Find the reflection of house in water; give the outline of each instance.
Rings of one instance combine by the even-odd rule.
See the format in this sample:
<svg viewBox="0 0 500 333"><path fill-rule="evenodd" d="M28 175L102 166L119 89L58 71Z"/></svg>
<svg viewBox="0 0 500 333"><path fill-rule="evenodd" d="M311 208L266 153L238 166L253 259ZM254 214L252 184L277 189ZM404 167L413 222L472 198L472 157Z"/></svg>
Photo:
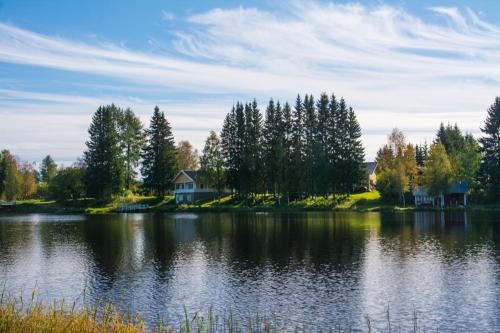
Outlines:
<svg viewBox="0 0 500 333"><path fill-rule="evenodd" d="M195 214L189 213L180 213L178 214L174 214L172 217L175 223L175 227L176 239L183 241L192 241L198 239L197 232L197 225L199 220L199 216Z"/></svg>
<svg viewBox="0 0 500 333"><path fill-rule="evenodd" d="M454 227L467 228L467 211L441 211L437 212L433 211L416 211L414 213L415 229L419 229L423 230L427 229L431 229L438 225L442 227Z"/></svg>

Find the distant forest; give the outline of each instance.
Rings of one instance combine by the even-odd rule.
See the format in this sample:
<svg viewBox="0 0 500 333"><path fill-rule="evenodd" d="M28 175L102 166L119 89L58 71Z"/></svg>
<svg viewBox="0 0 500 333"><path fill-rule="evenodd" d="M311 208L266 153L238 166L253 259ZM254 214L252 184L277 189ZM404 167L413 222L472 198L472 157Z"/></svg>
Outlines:
<svg viewBox="0 0 500 333"><path fill-rule="evenodd" d="M210 132L200 156L188 141L180 141L176 146L169 121L164 112L155 107L149 126L146 130L132 110L119 108L113 104L99 107L93 116L89 129L89 139L82 157L70 167L58 167L49 154L38 167L34 164L22 162L7 150L2 151L0 157L0 198L10 200L38 198L70 201L85 197L106 200L133 193L163 197L173 190L173 178L179 170L199 169L199 175L205 184L220 191L230 188L238 197L247 198L266 192L287 201L313 196L345 195L366 188L368 181L364 162L364 150L361 140L361 129L354 110L341 98L323 93L317 100L312 95L298 96L293 106L270 99L263 113L255 100L249 103L237 102L225 117L221 133ZM481 138L477 140L470 134L464 133L456 126L441 124L434 142L414 145L407 143L404 134L396 128L388 137L388 143L377 152L377 189L386 200L405 204L413 189L423 185L432 194L444 192L454 180L467 181L476 200L500 202L500 98L497 97L488 111Z"/></svg>

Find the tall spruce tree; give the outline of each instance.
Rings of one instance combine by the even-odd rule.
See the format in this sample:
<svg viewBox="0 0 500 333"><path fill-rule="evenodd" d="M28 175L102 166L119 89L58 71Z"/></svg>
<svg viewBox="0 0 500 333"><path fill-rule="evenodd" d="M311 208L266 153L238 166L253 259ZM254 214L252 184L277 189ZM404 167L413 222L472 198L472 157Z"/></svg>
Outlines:
<svg viewBox="0 0 500 333"><path fill-rule="evenodd" d="M162 113L156 105L149 127L145 132L146 136L146 144L143 149L142 156L143 163L141 171L144 178L144 187L150 190L158 197L163 198L166 194L168 190L172 188L172 182L176 172L177 172L175 144L170 125L163 112Z"/></svg>
<svg viewBox="0 0 500 333"><path fill-rule="evenodd" d="M262 191L264 187L264 182L262 172L263 165L262 156L262 129L263 123L262 115L255 99L254 100L251 105L251 124L248 128L247 138L249 147L248 151L249 155L250 187L251 192L256 194Z"/></svg>
<svg viewBox="0 0 500 333"><path fill-rule="evenodd" d="M496 97L494 102L488 110L484 126L480 129L485 135L479 139L481 146L481 150L483 154L483 158L481 166L482 181L486 187L489 198L494 202L500 202L500 97Z"/></svg>
<svg viewBox="0 0 500 333"><path fill-rule="evenodd" d="M338 147L338 161L337 165L338 185L339 190L344 193L348 193L352 191L351 187L351 181L349 180L348 159L350 138L349 137L349 110L344 99L342 97L339 102L336 131L337 135Z"/></svg>
<svg viewBox="0 0 500 333"><path fill-rule="evenodd" d="M287 101L283 107L282 120L282 129L283 133L282 137L283 141L282 171L282 193L286 195L287 203L291 202L290 201L290 192L293 186L293 184L296 180L291 178L292 174L291 170L292 166L292 148L293 128L292 111L290 106Z"/></svg>
<svg viewBox="0 0 500 333"><path fill-rule="evenodd" d="M341 179L339 176L339 165L342 142L340 142L340 136L338 132L339 118L339 104L334 94L332 93L328 106L327 135L327 143L328 147L327 151L328 165L328 184L329 190L335 194L339 189L339 183Z"/></svg>
<svg viewBox="0 0 500 333"><path fill-rule="evenodd" d="M276 195L278 190L281 162L279 158L281 137L279 130L281 109L278 113L279 103L275 106L273 99L271 99L268 104L265 117L263 131L263 135L264 143L263 141L264 160L266 183L266 187L267 191Z"/></svg>
<svg viewBox="0 0 500 333"><path fill-rule="evenodd" d="M315 158L316 166L314 174L317 179L317 185L318 193L324 195L328 194L329 188L329 181L330 177L328 156L329 158L329 134L331 134L328 127L329 123L329 99L327 93L322 93L316 104L317 110L317 127L315 133L315 143L316 149Z"/></svg>
<svg viewBox="0 0 500 333"><path fill-rule="evenodd" d="M232 110L225 117L220 137L221 139L222 156L223 156L227 185L233 190L237 188L237 179L239 171L238 168L237 144L236 142L237 138L236 121L236 108L233 106Z"/></svg>
<svg viewBox="0 0 500 333"><path fill-rule="evenodd" d="M300 95L297 95L296 101L293 113L292 124L291 152L290 163L290 178L292 181L290 186L290 190L293 194L293 197L301 198L305 191L304 177L305 173L305 169L304 134L304 110L302 101Z"/></svg>
<svg viewBox="0 0 500 333"><path fill-rule="evenodd" d="M84 158L87 168L85 177L87 192L88 195L95 198L109 200L114 195L119 193L123 190L125 178L124 162L120 145L120 139L118 131L118 115L120 110L113 104L112 105L100 106L93 116L89 131L89 141L86 142L87 150L84 154Z"/></svg>
<svg viewBox="0 0 500 333"><path fill-rule="evenodd" d="M317 115L314 103L314 97L311 95L305 95L304 102L304 149L305 171L306 192L313 195L317 195L317 178L315 172L317 163L316 159L317 147L316 141L317 137Z"/></svg>
<svg viewBox="0 0 500 333"><path fill-rule="evenodd" d="M347 141L345 144L345 154L344 158L345 162L344 166L345 170L344 175L344 188L347 193L351 193L356 187L366 183L367 176L364 161L364 148L361 139L361 128L355 114L354 109L349 108L347 123Z"/></svg>

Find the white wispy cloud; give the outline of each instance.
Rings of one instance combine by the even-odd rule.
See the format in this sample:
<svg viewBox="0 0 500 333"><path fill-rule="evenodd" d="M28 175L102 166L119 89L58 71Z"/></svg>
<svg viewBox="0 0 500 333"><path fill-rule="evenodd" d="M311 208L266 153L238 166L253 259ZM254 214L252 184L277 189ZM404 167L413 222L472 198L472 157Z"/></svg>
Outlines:
<svg viewBox="0 0 500 333"><path fill-rule="evenodd" d="M175 19L175 17L174 13L164 10L162 10L162 16L161 14L162 20L167 21L171 21Z"/></svg>
<svg viewBox="0 0 500 333"><path fill-rule="evenodd" d="M46 67L123 79L138 85L162 87L167 91L212 96L212 103L193 97L192 106L177 109L177 113L208 109L220 123L230 104L215 103L221 94L234 95L234 99L253 96L263 102L270 97L292 100L297 92L318 94L324 90L344 96L358 111L363 128L369 157L373 157L375 150L386 137L380 133L389 132L391 127L396 126L408 131L411 139L419 141L431 138L440 121L458 122L464 128L476 132L483 120L486 107L500 91L500 26L482 19L470 8L434 7L428 9L442 19L427 21L400 8L385 5L370 7L358 4L342 4L311 2L287 2L280 10L271 12L253 8L215 9L187 17L185 30L176 31L171 53L149 53L132 50L112 44L82 43L59 37L46 36L0 22L0 61ZM178 128L187 129L202 121L188 113ZM193 135L195 144L201 147L202 137L185 130L186 139ZM11 102L2 99L8 93L0 91L0 107ZM138 107L150 107L158 102L148 100ZM82 97L89 104L95 104L91 97Z"/></svg>

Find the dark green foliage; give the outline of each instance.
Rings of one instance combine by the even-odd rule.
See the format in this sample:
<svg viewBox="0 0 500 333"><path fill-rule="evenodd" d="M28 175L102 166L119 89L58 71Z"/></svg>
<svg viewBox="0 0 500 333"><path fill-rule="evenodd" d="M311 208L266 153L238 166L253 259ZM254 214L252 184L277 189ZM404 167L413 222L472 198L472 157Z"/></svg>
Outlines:
<svg viewBox="0 0 500 333"><path fill-rule="evenodd" d="M227 184L229 188L233 189L237 188L237 184L239 172L239 168L238 161L239 160L236 141L237 140L236 125L236 114L235 107L233 107L230 113L227 114L225 118L221 134L221 140L222 154L224 162L224 166L226 175Z"/></svg>
<svg viewBox="0 0 500 333"><path fill-rule="evenodd" d="M87 168L85 178L86 189L89 196L99 199L109 200L113 195L121 193L124 187L125 176L124 164L120 140L118 123L120 110L114 105L100 106L93 116L89 131L89 141L86 142L87 150L84 154L84 158Z"/></svg>
<svg viewBox="0 0 500 333"><path fill-rule="evenodd" d="M450 157L455 156L458 152L462 151L465 144L465 139L456 123L453 127L450 123L445 127L443 123L441 123L437 135L436 141L440 141L443 145L447 153Z"/></svg>
<svg viewBox="0 0 500 333"><path fill-rule="evenodd" d="M228 186L236 190L239 195L245 197L251 194L265 191L272 194L279 205L284 196L287 201L301 198L307 195L327 195L341 191L348 193L367 182L364 161L364 151L361 141L361 130L352 108L348 108L343 98L339 104L333 94L330 100L327 94L322 94L316 104L312 96L306 95L304 101L298 96L293 110L287 102L283 106L271 99L267 105L264 123L261 126L262 118L255 102L245 105L238 102L225 119L221 135L221 145Z"/></svg>
<svg viewBox="0 0 500 333"><path fill-rule="evenodd" d="M74 201L80 198L84 197L85 193L84 176L81 168L73 166L61 170L54 176L49 184L48 192L51 198L59 202Z"/></svg>
<svg viewBox="0 0 500 333"><path fill-rule="evenodd" d="M304 180L305 174L304 138L304 113L303 104L299 94L296 101L293 113L292 122L292 126L290 160L289 176L290 180L290 191L294 197L301 198L305 191L305 184Z"/></svg>
<svg viewBox="0 0 500 333"><path fill-rule="evenodd" d="M316 159L317 147L316 141L317 137L317 113L314 104L314 99L312 95L310 96L306 95L304 99L304 150L305 172L305 189L307 193L315 195L317 194L316 182L316 178L315 174L317 163Z"/></svg>
<svg viewBox="0 0 500 333"><path fill-rule="evenodd" d="M415 152L416 156L415 156L417 164L420 167L424 167L425 163L426 158L427 160L428 152L428 147L426 142L425 144L421 145L416 145L415 148Z"/></svg>
<svg viewBox="0 0 500 333"><path fill-rule="evenodd" d="M134 113L131 109L127 108L125 111L119 113L119 121L118 121L121 146L125 163L125 176L126 188L130 189L133 181L137 175L136 168L138 167L141 151L144 145L144 134L141 121Z"/></svg>
<svg viewBox="0 0 500 333"><path fill-rule="evenodd" d="M500 97L496 97L495 101L488 110L487 117L484 126L480 129L485 135L479 139L481 146L481 150L484 155L481 166L482 183L483 183L487 191L489 198L494 202L500 202Z"/></svg>
<svg viewBox="0 0 500 333"><path fill-rule="evenodd" d="M47 155L42 161L40 169L41 179L41 181L46 183L49 184L52 178L54 178L57 173L57 165L54 161L50 155Z"/></svg>
<svg viewBox="0 0 500 333"><path fill-rule="evenodd" d="M171 189L173 178L177 172L175 144L170 125L166 118L164 113L156 106L150 123L150 127L145 131L146 135L146 143L143 149L142 156L143 161L141 171L144 178L144 187L153 193L157 196L162 198L166 195L167 191Z"/></svg>
<svg viewBox="0 0 500 333"><path fill-rule="evenodd" d="M368 177L364 162L364 148L361 141L361 128L357 120L353 109L349 108L347 123L347 140L344 142L345 146L343 182L342 182L344 193L350 193L360 185L359 179L365 179Z"/></svg>

